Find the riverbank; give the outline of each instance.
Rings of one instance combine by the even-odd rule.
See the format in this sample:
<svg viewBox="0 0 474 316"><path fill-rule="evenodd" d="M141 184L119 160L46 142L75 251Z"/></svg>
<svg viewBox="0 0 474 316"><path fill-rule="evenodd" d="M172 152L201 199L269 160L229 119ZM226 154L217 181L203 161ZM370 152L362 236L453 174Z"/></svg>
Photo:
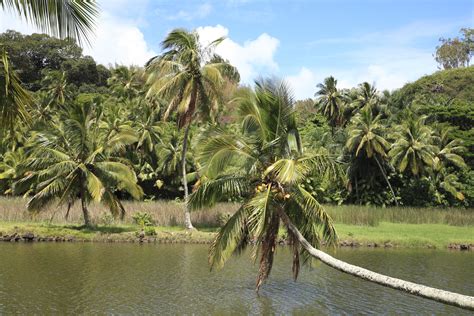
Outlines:
<svg viewBox="0 0 474 316"><path fill-rule="evenodd" d="M99 225L92 228L85 228L79 225L65 225L36 223L0 222L0 241L23 241L82 242L140 242L173 243L210 243L215 235L216 228L201 228L196 231L185 231L181 227L167 226L154 227L148 231L154 230L154 234L140 236L140 228L135 225L115 225L111 226ZM474 226L453 226L442 224L404 224L383 222L376 226L361 226L336 223L336 228L338 232L340 246L355 247L416 248L434 248L443 249L447 248L467 250L474 250ZM284 244L284 236L279 240Z"/></svg>

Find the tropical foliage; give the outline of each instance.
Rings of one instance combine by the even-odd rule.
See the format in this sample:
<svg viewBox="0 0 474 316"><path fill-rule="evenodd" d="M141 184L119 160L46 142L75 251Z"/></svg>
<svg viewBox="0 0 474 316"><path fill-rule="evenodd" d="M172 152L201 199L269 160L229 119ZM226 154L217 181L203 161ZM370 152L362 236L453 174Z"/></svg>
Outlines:
<svg viewBox="0 0 474 316"><path fill-rule="evenodd" d="M338 89L336 78L329 78L316 88L317 98L294 102L281 96L285 89L275 81L261 81L255 90L239 85L238 71L212 52L221 39L202 47L195 32L175 30L164 40L164 53L151 60L147 67L103 66L83 56L80 47L68 40L60 40L37 34L26 36L10 31L0 35L4 51L1 76L2 112L4 122L0 147L0 188L2 195L25 194L32 200L30 209L39 211L44 203L58 202L67 204L81 200L79 181L70 174L107 173L111 165L119 164L128 178L98 178L101 184L83 180L85 205L93 200L105 202L116 216L124 215L119 200L141 197L137 184L141 187L144 199L183 199L184 191L201 190L212 181L234 175L244 177L248 186L235 194L222 192L212 197L217 201L250 202L256 187L266 183L263 179L279 182L286 191L299 187L316 200L325 203L349 203L383 205L449 205L468 206L474 203L472 176L472 104L472 67L447 70L425 77L394 92L380 91L373 84L363 83L351 89ZM299 162L316 163L308 156L325 157L332 162L337 161L338 181L334 181L333 174L311 166L309 171ZM290 104L276 119L269 109L273 99ZM285 168L297 174L298 180L275 179ZM85 133L70 129L65 122L88 127ZM33 53L29 56L44 63L24 62L24 49ZM51 174L59 170L62 182L54 182ZM211 146L223 146L213 159ZM53 181L57 187L48 193L47 181ZM50 148L55 149L61 156L51 156ZM69 192L67 186L71 182L75 189ZM295 132L299 126L298 134L289 131L289 123ZM290 147L283 146L285 136ZM186 175L183 179L183 156ZM287 180L292 182L291 189L287 188ZM266 170L275 163L272 172Z"/></svg>
<svg viewBox="0 0 474 316"><path fill-rule="evenodd" d="M190 198L189 203L194 209L210 206L224 196L242 200L242 205L219 231L211 247L209 258L211 266L222 266L233 253L242 251L248 244L249 238L254 238L255 243L253 255L256 260L259 255L259 271L256 284L257 291L269 275L272 267L282 216L287 216L309 242L314 245L334 243L337 237L331 219L320 204L302 185L315 170L321 174L340 175L338 165L324 152L304 152L294 116L293 100L286 85L282 82L270 80L263 80L256 83L255 91L239 99L239 115L241 123L241 132L235 133L218 128L205 134L198 160L202 167L202 180ZM292 244L293 254L293 276L297 278L301 262L308 262L309 256L302 248L293 232L286 227L286 232ZM300 252L303 256L300 262Z"/></svg>

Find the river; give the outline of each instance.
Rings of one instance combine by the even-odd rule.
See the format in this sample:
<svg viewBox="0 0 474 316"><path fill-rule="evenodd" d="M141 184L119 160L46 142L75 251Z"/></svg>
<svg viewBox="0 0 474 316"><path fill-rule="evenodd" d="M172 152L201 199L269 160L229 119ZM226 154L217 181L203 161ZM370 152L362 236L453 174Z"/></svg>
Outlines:
<svg viewBox="0 0 474 316"><path fill-rule="evenodd" d="M246 254L232 258L222 270L210 271L207 262L207 246L176 244L171 245L147 244L63 243L38 243L24 244L0 243L0 314L136 314L239 315L243 314L288 315L343 315L364 314L469 315L466 311L402 293L349 276L318 263L311 268L303 268L297 283L291 279L291 257L287 248L279 247L270 278L257 296L254 290L257 267ZM369 249L338 249L333 255L345 261L396 277L469 295L474 295L474 252L433 250Z"/></svg>

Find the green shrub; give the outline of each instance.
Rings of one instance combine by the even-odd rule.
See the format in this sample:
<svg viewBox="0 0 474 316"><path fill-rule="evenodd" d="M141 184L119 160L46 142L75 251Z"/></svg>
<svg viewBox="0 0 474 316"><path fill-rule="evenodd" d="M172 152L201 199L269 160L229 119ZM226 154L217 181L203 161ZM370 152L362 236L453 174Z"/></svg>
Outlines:
<svg viewBox="0 0 474 316"><path fill-rule="evenodd" d="M145 212L137 212L131 216L135 224L139 225L142 227L148 226L152 226L154 225L154 221L152 217L149 213Z"/></svg>

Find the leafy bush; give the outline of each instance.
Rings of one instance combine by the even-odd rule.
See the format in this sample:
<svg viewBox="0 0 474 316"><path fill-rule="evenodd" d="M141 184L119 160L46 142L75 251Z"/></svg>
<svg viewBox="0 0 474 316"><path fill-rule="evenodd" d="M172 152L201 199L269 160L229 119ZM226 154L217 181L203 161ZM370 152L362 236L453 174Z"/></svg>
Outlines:
<svg viewBox="0 0 474 316"><path fill-rule="evenodd" d="M152 217L149 213L145 212L135 212L137 213L133 214L132 218L135 224L142 226L140 227L152 226L154 225L154 221Z"/></svg>

